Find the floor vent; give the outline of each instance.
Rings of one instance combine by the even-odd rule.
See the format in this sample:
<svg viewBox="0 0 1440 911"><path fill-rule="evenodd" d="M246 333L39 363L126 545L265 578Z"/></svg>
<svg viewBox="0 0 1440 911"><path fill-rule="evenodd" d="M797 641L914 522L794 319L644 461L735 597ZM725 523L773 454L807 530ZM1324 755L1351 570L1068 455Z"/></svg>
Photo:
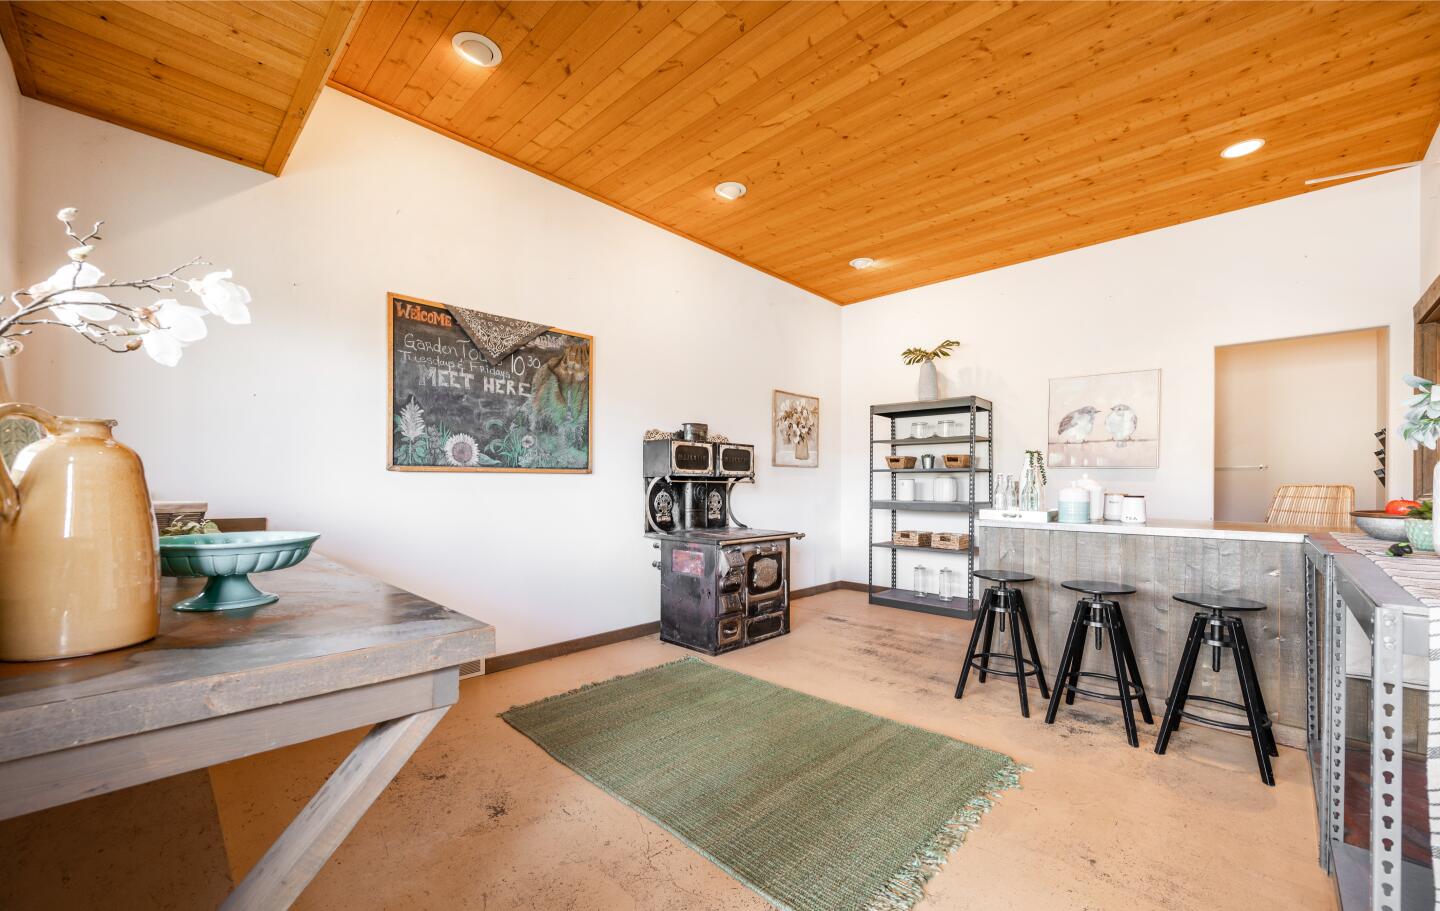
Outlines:
<svg viewBox="0 0 1440 911"><path fill-rule="evenodd" d="M482 659L468 662L464 662L459 665L459 676L461 680L471 677L483 675L485 671L485 661Z"/></svg>

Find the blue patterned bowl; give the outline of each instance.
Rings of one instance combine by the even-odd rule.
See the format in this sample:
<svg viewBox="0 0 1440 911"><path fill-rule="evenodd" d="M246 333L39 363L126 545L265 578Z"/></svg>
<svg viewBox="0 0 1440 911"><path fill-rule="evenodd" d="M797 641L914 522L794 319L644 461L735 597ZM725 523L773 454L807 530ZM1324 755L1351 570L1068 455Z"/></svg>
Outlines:
<svg viewBox="0 0 1440 911"><path fill-rule="evenodd" d="M209 577L209 582L200 594L176 604L173 609L183 611L214 611L258 607L278 601L277 595L260 591L249 581L248 574L288 568L304 560L320 535L314 532L241 532L160 537L160 562L162 575L173 577Z"/></svg>

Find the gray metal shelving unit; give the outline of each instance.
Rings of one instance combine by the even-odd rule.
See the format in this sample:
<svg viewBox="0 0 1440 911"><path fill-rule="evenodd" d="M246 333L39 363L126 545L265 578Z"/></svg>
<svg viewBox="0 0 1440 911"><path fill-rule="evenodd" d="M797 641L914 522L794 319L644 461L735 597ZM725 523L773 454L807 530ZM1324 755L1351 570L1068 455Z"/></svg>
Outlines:
<svg viewBox="0 0 1440 911"><path fill-rule="evenodd" d="M869 498L869 535L872 542L867 559L867 590L872 604L968 619L975 616L974 584L973 573L978 540L975 530L975 512L993 501L993 405L989 400L972 395L938 400L871 405L868 433L870 447ZM968 596L945 601L934 595L921 595L898 586L898 552L919 551L965 558ZM962 552L932 547L905 547L892 544L900 512L934 512L966 515L970 547ZM888 455L899 455L901 448L963 446L970 456L969 469L893 469L875 466L876 446L888 446ZM967 475L969 500L953 502L903 501L896 499L896 478L905 475ZM898 435L900 420L951 418L968 426L968 434L917 438ZM875 551L889 551L890 586L875 585ZM876 540L876 514L889 512L889 533L884 540ZM983 500L978 480L983 475L985 484ZM885 479L877 492L876 477ZM877 434L877 420L886 422Z"/></svg>
<svg viewBox="0 0 1440 911"><path fill-rule="evenodd" d="M1425 794L1424 740L1406 749L1405 689L1425 687L1405 684L1403 655L1427 656L1432 612L1367 557L1345 548L1328 535L1313 535L1305 544L1307 648L1307 732L1320 835L1320 862L1333 876L1340 909L1349 911L1430 911L1437 906L1433 865L1405 855L1405 842L1429 822L1423 818L1405 819L1406 793ZM1350 637L1358 630L1369 659L1362 670L1350 667ZM1347 789L1359 786L1369 791L1357 801L1347 795ZM1368 807L1368 813L1350 813L1355 806Z"/></svg>

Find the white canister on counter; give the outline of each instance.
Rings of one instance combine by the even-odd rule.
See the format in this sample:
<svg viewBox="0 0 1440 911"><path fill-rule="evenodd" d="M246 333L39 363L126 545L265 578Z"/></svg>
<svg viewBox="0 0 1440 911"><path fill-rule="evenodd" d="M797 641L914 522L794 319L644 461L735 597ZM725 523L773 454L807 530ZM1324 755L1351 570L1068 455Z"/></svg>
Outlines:
<svg viewBox="0 0 1440 911"><path fill-rule="evenodd" d="M1144 524L1147 520L1145 496L1136 495L1125 495L1123 499L1121 521L1130 524Z"/></svg>
<svg viewBox="0 0 1440 911"><path fill-rule="evenodd" d="M949 477L940 477L934 481L933 500L943 502L952 502L958 499L959 486L955 478Z"/></svg>
<svg viewBox="0 0 1440 911"><path fill-rule="evenodd" d="M1104 499L1104 510L1103 514L1106 521L1121 521L1125 495L1117 493L1107 493Z"/></svg>
<svg viewBox="0 0 1440 911"><path fill-rule="evenodd" d="M896 481L896 499L902 501L913 501L915 498L915 483L913 479L904 478Z"/></svg>
<svg viewBox="0 0 1440 911"><path fill-rule="evenodd" d="M1088 523L1090 519L1090 491L1076 483L1061 490L1058 495L1058 521L1062 523Z"/></svg>
<svg viewBox="0 0 1440 911"><path fill-rule="evenodd" d="M1103 487L1099 482L1089 478L1088 473L1078 480L1074 482L1074 486L1082 487L1089 492L1090 500L1090 521L1100 521L1105 512L1105 493Z"/></svg>

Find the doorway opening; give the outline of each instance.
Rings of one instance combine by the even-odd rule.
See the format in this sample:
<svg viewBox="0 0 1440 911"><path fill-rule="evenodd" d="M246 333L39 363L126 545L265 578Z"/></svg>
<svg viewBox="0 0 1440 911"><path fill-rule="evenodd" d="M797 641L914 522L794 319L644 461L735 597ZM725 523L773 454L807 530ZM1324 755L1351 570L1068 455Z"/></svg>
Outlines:
<svg viewBox="0 0 1440 911"><path fill-rule="evenodd" d="M1264 522L1277 491L1285 485L1337 485L1354 489L1354 509L1377 509L1385 500L1388 328L1367 329L1220 347L1216 348L1214 517L1217 521Z"/></svg>

